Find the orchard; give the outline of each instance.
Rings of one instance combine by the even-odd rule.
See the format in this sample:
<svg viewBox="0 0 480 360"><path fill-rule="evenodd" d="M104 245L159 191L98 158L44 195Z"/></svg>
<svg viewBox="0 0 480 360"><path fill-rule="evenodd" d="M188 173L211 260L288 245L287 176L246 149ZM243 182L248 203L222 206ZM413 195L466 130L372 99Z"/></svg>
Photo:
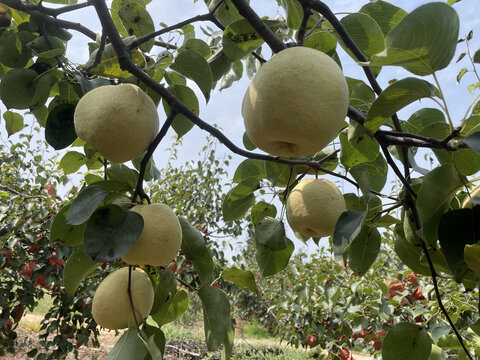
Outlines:
<svg viewBox="0 0 480 360"><path fill-rule="evenodd" d="M195 0L188 3L200 13L172 22L173 15L159 10L159 0L44 0L2 0L0 7L0 94L2 117L0 159L0 355L15 353L19 346L16 331L23 317L47 295L54 301L41 323L40 344L44 351L32 350L27 356L39 359L62 359L84 346L98 347L100 330L115 330L119 339L106 359L163 359L168 341L162 327L201 309L207 351L221 351L222 359L235 358L235 327L237 318L254 318L285 344L309 349L312 357L335 360L355 359L355 352L386 360L476 359L480 357L479 285L480 281L480 83L480 55L473 28L463 33L462 12L475 0L424 2L406 12L398 1L358 1L354 10L318 0ZM213 124L208 106L226 93L236 100L219 117L229 118L232 131ZM202 142L198 162L181 150L187 141ZM169 158L165 166L158 166L161 148L168 148Z"/></svg>

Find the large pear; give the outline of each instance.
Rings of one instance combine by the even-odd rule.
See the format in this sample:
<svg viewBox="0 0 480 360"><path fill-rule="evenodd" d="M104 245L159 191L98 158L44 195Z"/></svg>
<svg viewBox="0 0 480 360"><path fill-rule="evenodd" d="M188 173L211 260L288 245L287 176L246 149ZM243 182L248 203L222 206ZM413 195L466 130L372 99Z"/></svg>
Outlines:
<svg viewBox="0 0 480 360"><path fill-rule="evenodd" d="M287 218L291 227L303 235L309 237L318 237L331 236L334 232L336 223L341 214L346 210L346 206L344 198L342 194L332 181L321 179L305 179L295 186L288 196L286 207Z"/></svg>
<svg viewBox="0 0 480 360"><path fill-rule="evenodd" d="M159 128L159 120L156 107L152 99L137 86L132 84L102 86L94 89L85 94L77 104L74 115L75 130L79 138L83 140L110 161L120 163L134 159L146 151L158 132Z"/></svg>
<svg viewBox="0 0 480 360"><path fill-rule="evenodd" d="M467 195L462 204L462 208L472 208L474 204L471 201L472 198L476 197L480 197L480 185L478 185L470 192L470 196Z"/></svg>
<svg viewBox="0 0 480 360"><path fill-rule="evenodd" d="M115 330L136 326L128 292L128 267L124 267L111 273L101 282L96 291L92 303L92 314L97 324L105 328ZM138 269L131 271L131 290L136 319L139 324L149 315L153 305L154 297L154 290L150 279L146 273Z"/></svg>
<svg viewBox="0 0 480 360"><path fill-rule="evenodd" d="M138 205L129 210L136 212L141 215L144 221L144 227L141 236L134 245L122 258L127 264L138 265L146 265L161 266L166 265L172 261L176 256L181 246L182 240L182 233L181 226L177 217L174 212L167 205L159 203L148 205Z"/></svg>
<svg viewBox="0 0 480 360"><path fill-rule="evenodd" d="M282 51L274 56L258 70L243 98L242 113L247 135L256 146L274 156L289 157L305 156L314 154L321 150L335 138L343 126L347 112L349 100L348 86L342 71L335 61L327 55L314 49L302 47L293 47Z"/></svg>

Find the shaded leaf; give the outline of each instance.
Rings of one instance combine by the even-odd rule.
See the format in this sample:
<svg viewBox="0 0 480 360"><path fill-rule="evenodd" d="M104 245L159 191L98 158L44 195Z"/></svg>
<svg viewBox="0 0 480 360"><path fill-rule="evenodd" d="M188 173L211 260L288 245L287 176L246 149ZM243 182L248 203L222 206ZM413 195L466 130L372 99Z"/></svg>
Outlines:
<svg viewBox="0 0 480 360"><path fill-rule="evenodd" d="M266 277L271 276L283 270L288 264L291 256L294 250L294 245L292 241L287 238L287 245L285 249L276 251L269 249L262 245L257 244L256 251L256 259L262 276Z"/></svg>
<svg viewBox="0 0 480 360"><path fill-rule="evenodd" d="M179 84L168 87L168 90L191 110L191 111L197 115L199 114L199 105L197 97L192 89L184 85L177 85ZM180 139L184 135L192 128L194 124L187 118L184 115L178 114L173 121L172 126ZM170 113L170 107L164 100L163 103L166 115Z"/></svg>
<svg viewBox="0 0 480 360"><path fill-rule="evenodd" d="M212 72L209 65L202 55L194 50L187 49L183 51L176 57L174 62L171 64L170 68L181 73L195 82L199 87L208 102L213 83Z"/></svg>
<svg viewBox="0 0 480 360"><path fill-rule="evenodd" d="M84 245L87 252L95 261L102 262L112 261L124 255L135 243L141 235L143 228L143 219L141 215L134 212L122 210L119 206L113 204L109 204L97 209L90 218L86 224L84 236Z"/></svg>
<svg viewBox="0 0 480 360"><path fill-rule="evenodd" d="M424 176L417 198L416 203L420 220L422 225L424 238L426 242L435 248L438 236L438 226L442 215L448 209L453 198L458 188L462 186L463 182L453 164L447 164L436 168L428 174Z"/></svg>
<svg viewBox="0 0 480 360"><path fill-rule="evenodd" d="M333 235L333 248L336 259L337 258L341 257L345 249L359 233L361 230L363 220L365 217L366 213L362 211L354 210L347 210L342 213L337 221L335 228L335 231Z"/></svg>
<svg viewBox="0 0 480 360"><path fill-rule="evenodd" d="M81 245L83 242L83 236L85 228L85 224L78 226L71 225L66 222L67 215L70 207L70 203L60 209L57 213L52 223L50 230L50 243L58 241L66 246L75 247Z"/></svg>
<svg viewBox="0 0 480 360"><path fill-rule="evenodd" d="M129 328L120 338L112 349L107 355L106 360L143 360L148 351L148 350L145 344L142 340L136 328Z"/></svg>
<svg viewBox="0 0 480 360"><path fill-rule="evenodd" d="M432 345L429 333L421 327L410 323L402 322L393 326L388 332L383 342L382 351L382 358L385 360L427 360L430 354Z"/></svg>
<svg viewBox="0 0 480 360"><path fill-rule="evenodd" d="M255 240L257 245L261 245L268 249L276 251L285 249L287 246L287 240L285 236L285 232L284 223L275 219L270 217L266 217L257 223L255 227Z"/></svg>
<svg viewBox="0 0 480 360"><path fill-rule="evenodd" d="M198 291L198 295L202 303L203 309L205 334L208 350L211 351L216 350L225 340L227 334L230 329L231 320L230 319L230 304L228 299L224 292L216 287L209 286L207 287L203 287Z"/></svg>
<svg viewBox="0 0 480 360"><path fill-rule="evenodd" d="M101 264L92 260L85 250L83 246L75 247L72 253L67 260L63 272L63 284L67 293L73 296L78 286L84 278L96 269Z"/></svg>
<svg viewBox="0 0 480 360"><path fill-rule="evenodd" d="M0 84L0 97L2 101L7 108L22 109L28 109L33 103L36 91L37 82L35 81L38 75L34 70L20 68L18 69L10 69L2 78Z"/></svg>
<svg viewBox="0 0 480 360"><path fill-rule="evenodd" d="M349 254L349 265L352 270L359 275L364 275L375 261L380 250L381 239L381 235L375 227L364 225L358 235L354 239L350 245Z"/></svg>
<svg viewBox="0 0 480 360"><path fill-rule="evenodd" d="M73 143L77 137L75 130L73 117L75 109L75 105L66 103L62 104L59 104L51 110L47 118L45 133L45 139L55 150L59 150L65 148Z"/></svg>
<svg viewBox="0 0 480 360"><path fill-rule="evenodd" d="M276 214L277 214L277 210L275 206L264 201L260 201L252 207L250 216L252 224L254 225L258 224L258 222L268 216L269 217L275 218Z"/></svg>
<svg viewBox="0 0 480 360"><path fill-rule="evenodd" d="M83 190L79 193L71 205L66 220L68 224L74 225L78 225L82 224L87 221L92 214L101 202L109 193L109 192L97 183L94 183Z"/></svg>
<svg viewBox="0 0 480 360"><path fill-rule="evenodd" d="M7 111L3 113L3 117L5 121L5 127L9 136L10 136L20 131L24 128L24 125L23 116L14 112L10 111Z"/></svg>

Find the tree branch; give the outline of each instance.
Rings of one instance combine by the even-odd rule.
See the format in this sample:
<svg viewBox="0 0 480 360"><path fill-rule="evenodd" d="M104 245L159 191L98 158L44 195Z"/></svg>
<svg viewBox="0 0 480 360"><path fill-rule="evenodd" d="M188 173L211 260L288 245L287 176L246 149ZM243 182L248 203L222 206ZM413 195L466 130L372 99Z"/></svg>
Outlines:
<svg viewBox="0 0 480 360"><path fill-rule="evenodd" d="M232 0L232 2L235 6L239 12L252 26L265 41L267 43L274 53L277 53L287 48L287 47L263 21L248 4L245 0Z"/></svg>
<svg viewBox="0 0 480 360"><path fill-rule="evenodd" d="M53 9L35 5L29 4L19 0L2 0L2 3L10 7L15 9L29 14L34 17L38 18L46 24L52 25L60 27L77 31L92 39L92 40L96 40L96 34L92 31L86 27L81 24L55 18L59 9Z"/></svg>
<svg viewBox="0 0 480 360"><path fill-rule="evenodd" d="M306 30L306 26L307 28L308 21L311 15L311 9L309 5L305 4L306 5L302 5L303 13L303 17L302 22L298 31L297 36L298 45L302 46L304 41Z"/></svg>
<svg viewBox="0 0 480 360"><path fill-rule="evenodd" d="M168 116L164 124L147 150L141 162L139 174L135 191L133 195L132 202L135 202L137 195L142 199L146 199L150 204L150 200L143 190L143 182L148 162L152 156L155 150L165 136L173 121L177 113L175 110L172 110Z"/></svg>

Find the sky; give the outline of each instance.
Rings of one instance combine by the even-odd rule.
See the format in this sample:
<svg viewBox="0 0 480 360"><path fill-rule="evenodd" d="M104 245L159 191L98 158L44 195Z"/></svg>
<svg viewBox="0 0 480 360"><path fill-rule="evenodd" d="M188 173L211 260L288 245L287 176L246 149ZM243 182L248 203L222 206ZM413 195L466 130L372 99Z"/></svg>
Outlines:
<svg viewBox="0 0 480 360"><path fill-rule="evenodd" d="M209 123L218 125L233 142L241 147L244 127L240 109L243 95L249 84L249 80L244 72L242 79L223 91L216 90L212 92L210 102L206 104L204 98L193 83L192 87L197 91L200 104L200 117ZM466 89L466 85L473 83L475 78L470 74L465 75L460 85L456 85L456 77L461 68L469 65L465 58L461 63L450 66L437 74L451 113L457 124L474 98ZM195 15L204 14L207 10L203 1L185 0L153 0L146 6L158 28L161 22L171 25ZM460 38L465 37L470 30L474 30L474 37L470 43L473 54L480 46L480 21L478 0L463 0L453 6L460 18ZM178 150L178 163L181 164L190 159L198 159L198 153L205 143L206 133L196 127L183 137L183 145ZM67 57L74 63L82 64L88 60L88 49L86 45L90 40L77 32L68 44ZM97 33L101 33L101 27L92 8L88 8L62 15L62 19L80 22ZM326 0L325 2L340 17L350 12L357 12L367 1L349 0ZM260 15L273 18L282 13L275 0L250 0L251 4ZM338 46L345 76L366 80L361 67L355 64L342 49ZM389 80L413 75L397 67L385 67L378 78L380 83L385 89ZM168 159L168 153L164 150L171 145L174 133L172 128L154 155L158 168L165 166ZM428 1L420 0L394 0L389 1L409 12ZM437 107L432 101L424 100L408 107L399 113L400 119L406 119L420 106ZM233 154L234 158L228 171L231 178L237 165L244 159ZM0 120L0 141L4 142L7 138L4 124ZM465 43L460 43L453 61L465 50ZM230 152L224 147L218 144L217 149L219 156ZM162 107L159 105L159 113L162 124L165 118ZM209 23L197 24L197 34L201 32L198 25L216 27ZM337 183L344 192L352 191L343 187L343 183ZM426 80L433 82L432 77L425 77ZM5 109L1 104L0 109L4 113ZM298 241L295 246L301 246ZM265 49L264 54L269 54Z"/></svg>

